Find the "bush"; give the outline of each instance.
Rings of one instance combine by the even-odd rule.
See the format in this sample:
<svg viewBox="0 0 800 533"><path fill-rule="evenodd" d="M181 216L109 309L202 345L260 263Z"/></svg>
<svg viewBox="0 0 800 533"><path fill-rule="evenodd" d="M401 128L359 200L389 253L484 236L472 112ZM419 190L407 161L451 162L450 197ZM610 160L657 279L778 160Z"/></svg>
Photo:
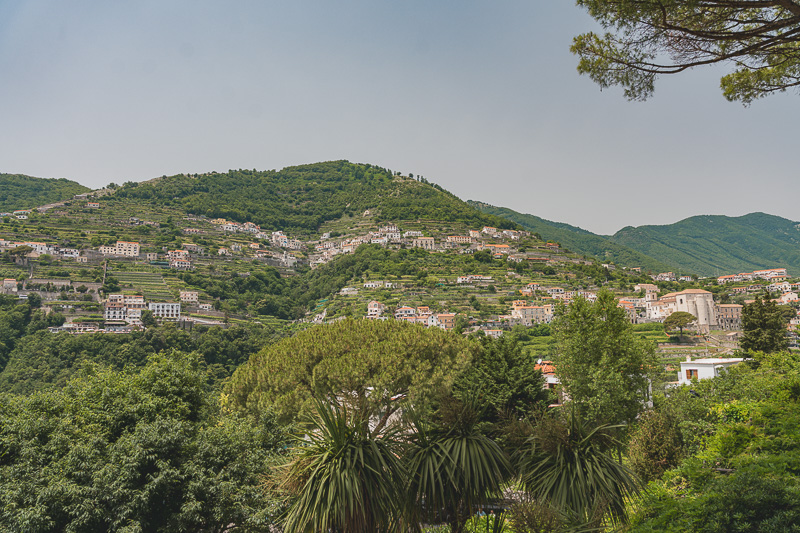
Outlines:
<svg viewBox="0 0 800 533"><path fill-rule="evenodd" d="M677 419L669 412L657 410L650 410L642 414L637 425L631 434L628 453L632 468L641 479L646 482L658 478L667 470L676 466L684 452L682 438Z"/></svg>

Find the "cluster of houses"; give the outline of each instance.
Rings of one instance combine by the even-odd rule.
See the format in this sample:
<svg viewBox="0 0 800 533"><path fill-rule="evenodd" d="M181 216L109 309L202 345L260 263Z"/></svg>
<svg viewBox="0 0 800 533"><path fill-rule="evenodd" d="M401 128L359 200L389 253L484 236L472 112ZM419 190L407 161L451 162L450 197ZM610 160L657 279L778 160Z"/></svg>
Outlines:
<svg viewBox="0 0 800 533"><path fill-rule="evenodd" d="M148 301L143 295L111 294L103 301L103 322L98 321L78 320L66 323L62 326L49 328L51 333L67 332L72 334L95 333L128 333L143 326L142 321L142 313L146 310L151 311L155 319L160 322L178 322L184 320L211 325L217 325L222 323L214 320L206 320L198 318L186 318L182 315L183 305L206 312L212 312L213 306L209 303L199 303L199 291L180 291L180 302Z"/></svg>
<svg viewBox="0 0 800 533"><path fill-rule="evenodd" d="M150 310L156 319L162 321L179 321L181 317L181 302L146 302L144 296L136 295L110 294L104 303L104 313L103 317L106 324L125 324L133 326L142 326L141 318L143 310Z"/></svg>
<svg viewBox="0 0 800 533"><path fill-rule="evenodd" d="M305 249L305 245L301 240L290 238L281 231L265 232L257 224L250 222L241 223L229 221L222 219L213 219L210 223L220 226L223 232L236 233L245 233L253 235L257 239L269 241L275 246L295 250Z"/></svg>
<svg viewBox="0 0 800 533"><path fill-rule="evenodd" d="M55 258L68 258L77 259L80 255L80 250L73 248L64 247L54 244L30 241L11 241L0 238L0 251L9 251L19 247L28 247L33 249L24 256L29 259L37 259L42 255L47 254Z"/></svg>
<svg viewBox="0 0 800 533"><path fill-rule="evenodd" d="M393 316L396 320L400 320L411 323L421 324L427 327L437 327L446 330L452 330L455 326L455 319L456 315L453 313L432 313L428 306L413 307L405 306L401 306L396 308ZM368 303L366 319L386 320L390 316L385 314L387 308L385 304L374 300Z"/></svg>
<svg viewBox="0 0 800 533"><path fill-rule="evenodd" d="M20 220L24 220L28 219L28 215L31 213L31 210L16 210L12 212L0 212L0 217L9 217L9 218L13 217Z"/></svg>
<svg viewBox="0 0 800 533"><path fill-rule="evenodd" d="M98 250L81 250L74 248L63 247L56 244L30 241L10 241L0 238L0 251L6 251L21 247L28 247L32 249L19 260L36 259L46 254L58 259L73 259L79 262L88 263L90 259L112 258L124 258L141 259L154 262L162 258L156 253L150 253L142 254L140 242L119 241L111 245L101 245ZM193 267L191 253L199 254L204 251L199 245L189 243L183 245L183 249L171 250L166 252L162 257L168 260L171 268L178 270L191 270Z"/></svg>
<svg viewBox="0 0 800 533"><path fill-rule="evenodd" d="M762 280L766 280L774 282L785 281L788 277L786 268L772 268L774 269L759 270L753 271L755 272L734 274L720 276L716 279L719 284L723 284L735 282Z"/></svg>
<svg viewBox="0 0 800 533"><path fill-rule="evenodd" d="M677 276L672 272L665 272L650 276L655 281L667 281L672 282L679 281L690 282L694 281L693 277L685 275L681 276ZM637 271L641 271L640 267L639 269L631 269Z"/></svg>
<svg viewBox="0 0 800 533"><path fill-rule="evenodd" d="M117 241L115 245L100 246L99 251L103 257L127 258L142 259L155 263L162 259L166 260L170 268L182 271L193 270L192 254L203 254L203 248L198 245L190 243L183 244L182 249L168 250L161 256L155 252L141 253L140 243L136 242Z"/></svg>
<svg viewBox="0 0 800 533"><path fill-rule="evenodd" d="M699 332L706 333L713 329L726 330L741 330L742 304L721 304L715 303L711 292L700 289L688 289L659 296L659 289L655 284L643 284L635 285L634 289L644 293L644 297L627 297L620 299L618 305L626 310L632 323L662 322L674 312L688 312L697 318L695 325ZM500 316L512 325L519 323L527 326L551 322L553 315L553 304L532 305L526 300L514 300L510 316ZM542 287L537 283L530 283L520 289L521 296L544 301L556 300L569 305L577 296L593 302L597 297L596 293L589 291L568 291L561 287ZM782 303L798 301L795 284L781 282L770 286L770 290L783 293L776 301Z"/></svg>
<svg viewBox="0 0 800 533"><path fill-rule="evenodd" d="M507 244L495 244L482 242L481 239L505 239L518 240L523 236L529 235L528 232L509 230L500 231L491 227L485 227L480 230L469 230L468 235L450 235L438 240L434 237L424 236L421 231L401 231L396 224L387 224L368 234L338 241L329 240L329 235L323 235L310 257L310 266L314 268L329 261L341 253L352 253L360 244L376 244L380 245L401 244L430 251L443 251L453 249L460 249L467 254L480 250L488 250L496 257L510 256L515 250ZM558 244L549 244L554 249L558 249ZM520 261L526 259L527 256L514 259Z"/></svg>

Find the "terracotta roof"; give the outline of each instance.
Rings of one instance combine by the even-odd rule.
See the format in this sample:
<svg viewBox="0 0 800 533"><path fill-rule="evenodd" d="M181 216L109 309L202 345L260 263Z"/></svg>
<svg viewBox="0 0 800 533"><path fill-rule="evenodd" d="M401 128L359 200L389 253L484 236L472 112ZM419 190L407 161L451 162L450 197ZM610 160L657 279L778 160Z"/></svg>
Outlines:
<svg viewBox="0 0 800 533"><path fill-rule="evenodd" d="M708 291L700 289L687 289L673 294L712 294Z"/></svg>

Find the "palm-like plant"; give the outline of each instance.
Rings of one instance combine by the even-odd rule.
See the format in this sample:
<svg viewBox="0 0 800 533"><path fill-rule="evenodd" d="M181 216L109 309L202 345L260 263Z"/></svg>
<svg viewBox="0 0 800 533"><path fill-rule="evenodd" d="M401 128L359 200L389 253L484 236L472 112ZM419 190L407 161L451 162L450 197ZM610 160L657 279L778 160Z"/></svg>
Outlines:
<svg viewBox="0 0 800 533"><path fill-rule="evenodd" d="M467 405L451 427L435 427L428 424L412 413L410 417L415 431L410 435L404 458L408 477L407 492L409 496L408 524L419 524L422 519L435 517L440 512L449 524L452 533L462 533L467 521L477 508L494 495L500 495L503 483L507 480L511 470L507 456L495 442L477 431L477 418L469 414L471 406Z"/></svg>
<svg viewBox="0 0 800 533"><path fill-rule="evenodd" d="M574 518L577 523L599 525L607 517L614 523L626 522L625 499L639 490L641 486L634 474L613 458L613 448L617 443L612 433L617 426L605 425L593 428L583 424L574 412L565 421L550 416L543 418L528 441L527 446L519 455L520 480L525 491L536 501L548 503L558 510Z"/></svg>
<svg viewBox="0 0 800 533"><path fill-rule="evenodd" d="M288 467L285 485L296 497L284 520L285 532L337 532L370 533L396 530L402 498L403 472L397 456L397 441L390 430L375 436L369 429L369 417L361 412L317 402L315 406L316 416L307 439L298 443L295 459Z"/></svg>

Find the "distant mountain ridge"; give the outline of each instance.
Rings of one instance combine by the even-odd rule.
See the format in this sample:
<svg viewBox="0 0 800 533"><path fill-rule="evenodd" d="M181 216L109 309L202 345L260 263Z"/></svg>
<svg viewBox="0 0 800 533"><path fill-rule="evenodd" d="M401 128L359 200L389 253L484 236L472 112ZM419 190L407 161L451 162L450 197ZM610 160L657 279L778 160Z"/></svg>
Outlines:
<svg viewBox="0 0 800 533"><path fill-rule="evenodd" d="M557 241L574 252L593 256L627 266L640 266L647 270L656 271L671 270L703 276L716 276L775 267L785 267L791 275L800 276L800 223L765 213L753 213L738 217L719 215L703 215L691 217L669 225L628 226L609 236L601 236L580 228L480 202L469 201L470 205L489 213L513 220L529 230L539 233L543 238Z"/></svg>
<svg viewBox="0 0 800 533"><path fill-rule="evenodd" d="M39 178L18 174L6 174L0 173L0 212L28 209L72 198L76 194L81 194L90 191L90 189L76 182L61 178L57 179Z"/></svg>
<svg viewBox="0 0 800 533"><path fill-rule="evenodd" d="M572 252L595 257L601 260L629 267L640 267L644 270L657 272L668 271L675 267L664 261L657 260L628 247L617 243L604 236L597 235L581 228L564 223L551 221L529 214L520 213L507 208L494 206L483 202L468 200L468 204L484 212L503 217L516 222L526 229L539 234L543 239L557 241L564 247Z"/></svg>
<svg viewBox="0 0 800 533"><path fill-rule="evenodd" d="M623 228L609 238L615 242L656 259L704 276L715 276L774 267L785 267L794 276L800 275L800 223L776 216L757 212L738 217L730 217L722 215L704 215L691 217L669 225L653 225Z"/></svg>

